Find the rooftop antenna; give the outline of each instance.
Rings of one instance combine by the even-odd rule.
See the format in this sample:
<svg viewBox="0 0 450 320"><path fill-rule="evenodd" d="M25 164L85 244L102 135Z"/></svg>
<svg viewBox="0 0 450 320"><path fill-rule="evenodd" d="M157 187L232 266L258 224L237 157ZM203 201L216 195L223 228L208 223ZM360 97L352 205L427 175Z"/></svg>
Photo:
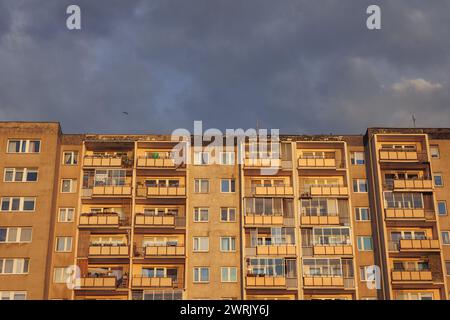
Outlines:
<svg viewBox="0 0 450 320"><path fill-rule="evenodd" d="M416 128L416 119L414 113L411 114L414 128Z"/></svg>
<svg viewBox="0 0 450 320"><path fill-rule="evenodd" d="M259 132L259 119L256 119L256 131L258 135Z"/></svg>

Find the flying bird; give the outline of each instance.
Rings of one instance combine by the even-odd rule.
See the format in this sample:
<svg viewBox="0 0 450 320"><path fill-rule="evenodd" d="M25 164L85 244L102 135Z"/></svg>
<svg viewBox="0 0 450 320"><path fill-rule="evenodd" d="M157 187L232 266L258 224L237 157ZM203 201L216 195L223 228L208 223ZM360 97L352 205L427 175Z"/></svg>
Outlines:
<svg viewBox="0 0 450 320"><path fill-rule="evenodd" d="M128 115L128 112L124 112L126 111L122 112L123 114Z"/></svg>

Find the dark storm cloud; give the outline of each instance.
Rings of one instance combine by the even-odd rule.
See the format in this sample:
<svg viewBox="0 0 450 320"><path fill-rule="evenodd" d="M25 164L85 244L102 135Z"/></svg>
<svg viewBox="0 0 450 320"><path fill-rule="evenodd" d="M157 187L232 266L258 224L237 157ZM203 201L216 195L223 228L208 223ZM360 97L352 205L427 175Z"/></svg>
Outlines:
<svg viewBox="0 0 450 320"><path fill-rule="evenodd" d="M283 133L360 133L368 126L410 126L413 112L420 126L450 126L450 98L449 94L450 54L450 1L431 1L299 0L176 0L124 1L0 0L0 118L4 120L46 120L61 121L65 132L169 132L178 127L191 128L194 120L203 120L205 127L229 128L254 127L258 119L261 127L280 128ZM367 5L375 3L382 7L382 31L368 31L365 25ZM65 26L67 5L77 3L82 9L82 31L68 31Z"/></svg>

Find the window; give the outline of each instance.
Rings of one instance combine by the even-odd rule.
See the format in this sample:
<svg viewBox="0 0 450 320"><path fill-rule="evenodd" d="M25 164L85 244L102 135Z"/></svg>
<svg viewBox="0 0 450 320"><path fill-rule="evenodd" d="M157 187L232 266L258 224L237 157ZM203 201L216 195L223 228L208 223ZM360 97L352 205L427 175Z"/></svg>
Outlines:
<svg viewBox="0 0 450 320"><path fill-rule="evenodd" d="M221 282L237 282L237 267L221 267Z"/></svg>
<svg viewBox="0 0 450 320"><path fill-rule="evenodd" d="M40 151L40 141L38 140L9 140L8 143L8 148L7 152L10 153L39 153Z"/></svg>
<svg viewBox="0 0 450 320"><path fill-rule="evenodd" d="M450 231L443 231L441 232L442 242L443 244L448 245L450 244Z"/></svg>
<svg viewBox="0 0 450 320"><path fill-rule="evenodd" d="M236 209L234 208L221 208L221 214L220 221L223 222L235 222L236 220Z"/></svg>
<svg viewBox="0 0 450 320"><path fill-rule="evenodd" d="M0 291L0 300L26 300L27 291Z"/></svg>
<svg viewBox="0 0 450 320"><path fill-rule="evenodd" d="M29 259L27 258L0 258L0 274L24 274L28 273L29 267Z"/></svg>
<svg viewBox="0 0 450 320"><path fill-rule="evenodd" d="M441 215L446 215L447 213L446 201L437 201L438 209L438 214Z"/></svg>
<svg viewBox="0 0 450 320"><path fill-rule="evenodd" d="M27 197L5 197L1 199L1 211L5 211L6 212L11 211L15 211L19 212L24 211L24 212L29 211L34 211L35 209L35 203L36 199L35 198Z"/></svg>
<svg viewBox="0 0 450 320"><path fill-rule="evenodd" d="M442 174L438 173L440 174L435 174L433 177L434 181L434 185L438 187L442 187L444 185L443 183L443 179Z"/></svg>
<svg viewBox="0 0 450 320"><path fill-rule="evenodd" d="M355 209L356 221L370 221L370 215L369 208L365 207L358 207L356 208Z"/></svg>
<svg viewBox="0 0 450 320"><path fill-rule="evenodd" d="M445 263L446 267L446 275L449 276L450 276L450 261L446 261Z"/></svg>
<svg viewBox="0 0 450 320"><path fill-rule="evenodd" d="M353 182L353 191L357 193L364 193L368 192L368 188L367 181L366 179L354 179Z"/></svg>
<svg viewBox="0 0 450 320"><path fill-rule="evenodd" d="M222 152L221 151L220 164L225 165L234 165L235 163L235 153L233 152Z"/></svg>
<svg viewBox="0 0 450 320"><path fill-rule="evenodd" d="M423 197L422 193L416 193L390 192L386 191L388 192L384 192L385 206L387 208L410 209L424 209L424 204Z"/></svg>
<svg viewBox="0 0 450 320"><path fill-rule="evenodd" d="M209 209L207 208L194 208L194 222L208 222L209 220Z"/></svg>
<svg viewBox="0 0 450 320"><path fill-rule="evenodd" d="M94 186L121 186L125 185L126 179L126 169L96 169L94 177ZM167 180L146 180L146 186L160 186L167 187Z"/></svg>
<svg viewBox="0 0 450 320"><path fill-rule="evenodd" d="M209 238L207 237L194 237L193 240L193 251L196 252L205 252L209 251Z"/></svg>
<svg viewBox="0 0 450 320"><path fill-rule="evenodd" d="M368 271L369 267L367 266L361 266L360 269L360 280L363 282L371 281L373 280L368 280L370 273Z"/></svg>
<svg viewBox="0 0 450 320"><path fill-rule="evenodd" d="M38 177L38 170L33 168L5 168L4 177L4 181L7 182L36 182Z"/></svg>
<svg viewBox="0 0 450 320"><path fill-rule="evenodd" d="M26 243L31 242L32 234L32 228L30 227L10 227L6 228L0 228L0 243Z"/></svg>
<svg viewBox="0 0 450 320"><path fill-rule="evenodd" d="M74 220L74 208L61 208L59 209L58 222L73 222Z"/></svg>
<svg viewBox="0 0 450 320"><path fill-rule="evenodd" d="M76 151L65 151L63 154L63 164L66 165L77 165L78 163L78 152Z"/></svg>
<svg viewBox="0 0 450 320"><path fill-rule="evenodd" d="M71 193L75 192L76 186L76 180L72 179L62 179L61 184L61 192L64 193Z"/></svg>
<svg viewBox="0 0 450 320"><path fill-rule="evenodd" d="M209 180L207 179L195 179L194 184L194 192L197 193L209 193Z"/></svg>
<svg viewBox="0 0 450 320"><path fill-rule="evenodd" d="M372 237L364 236L359 236L361 237L357 237L357 246L359 251L372 251L373 249L373 242Z"/></svg>
<svg viewBox="0 0 450 320"><path fill-rule="evenodd" d="M365 161L364 152L352 152L351 155L351 164L354 165L361 165L365 164Z"/></svg>
<svg viewBox="0 0 450 320"><path fill-rule="evenodd" d="M194 152L194 165L208 165L209 163L209 158L210 154L207 152Z"/></svg>
<svg viewBox="0 0 450 320"><path fill-rule="evenodd" d="M72 248L72 237L56 237L56 246L55 251L58 252L71 252Z"/></svg>
<svg viewBox="0 0 450 320"><path fill-rule="evenodd" d="M194 270L194 282L196 283L209 282L209 268L207 267L194 267L193 272Z"/></svg>
<svg viewBox="0 0 450 320"><path fill-rule="evenodd" d="M66 272L66 268L64 267L55 267L54 269L54 273L53 282L56 283L66 283L67 280L69 275Z"/></svg>
<svg viewBox="0 0 450 320"><path fill-rule="evenodd" d="M439 146L437 145L434 145L430 146L431 159L432 158L439 158L440 156L439 150Z"/></svg>
<svg viewBox="0 0 450 320"><path fill-rule="evenodd" d="M236 249L236 239L233 237L221 237L220 240L220 250L223 252L234 252Z"/></svg>
<svg viewBox="0 0 450 320"><path fill-rule="evenodd" d="M233 179L221 179L221 192L224 193L231 193L235 192L235 180Z"/></svg>

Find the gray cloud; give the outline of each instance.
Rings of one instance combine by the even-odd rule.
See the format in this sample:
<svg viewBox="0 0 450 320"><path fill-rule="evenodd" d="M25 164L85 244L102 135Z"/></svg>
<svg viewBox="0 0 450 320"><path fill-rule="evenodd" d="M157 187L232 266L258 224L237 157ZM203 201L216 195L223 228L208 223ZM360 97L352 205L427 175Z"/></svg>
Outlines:
<svg viewBox="0 0 450 320"><path fill-rule="evenodd" d="M123 1L117 0L76 1L56 0L0 0L0 117L4 120L44 120L61 121L64 132L169 132L178 127L191 128L194 120L203 120L205 127L229 128L254 127L257 119L262 127L280 128L283 133L361 133L367 126L411 126L411 113L415 114L419 126L450 126L450 98L449 94L450 44L447 34L450 29L450 1L423 2L418 0L376 1L382 8L382 31L368 31L365 26L365 8L374 1L325 0L319 2L303 0L182 0ZM65 27L65 7L75 2L82 7L82 31L68 31Z"/></svg>

